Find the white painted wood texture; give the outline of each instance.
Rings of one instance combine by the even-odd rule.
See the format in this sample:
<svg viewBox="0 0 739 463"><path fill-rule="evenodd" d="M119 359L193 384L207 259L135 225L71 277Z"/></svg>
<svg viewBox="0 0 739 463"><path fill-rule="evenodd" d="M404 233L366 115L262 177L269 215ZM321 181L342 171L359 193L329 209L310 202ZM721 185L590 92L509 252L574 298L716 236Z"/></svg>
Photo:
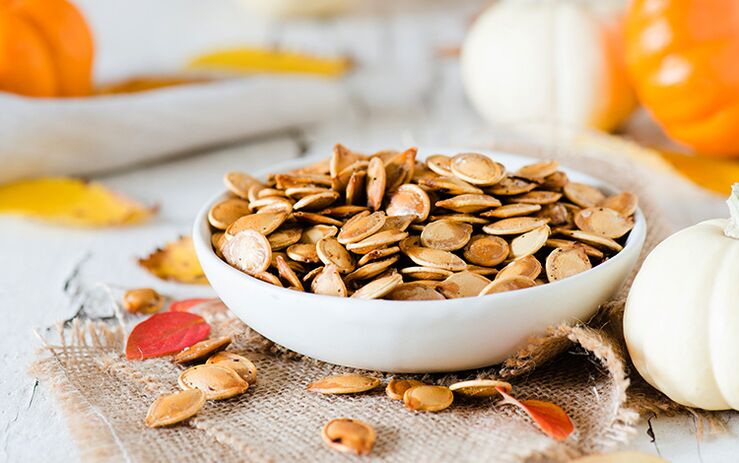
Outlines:
<svg viewBox="0 0 739 463"><path fill-rule="evenodd" d="M100 282L124 286L152 286L169 295L180 297L211 294L209 289L160 282L136 266L135 259L180 234L188 233L193 216L202 203L221 187L221 174L228 169L256 170L303 154L306 149L325 153L337 141L368 150L414 143L423 146L455 144L481 123L465 102L454 60L438 59L436 49L460 43L468 18L481 2L438 1L393 5L390 1L368 13L340 20L300 21L294 24L272 23L252 29L250 34L291 48L350 53L359 60L360 69L343 83L351 97L351 106L326 123L299 131L267 137L206 153L194 153L186 158L112 173L97 178L132 196L162 206L159 214L150 222L137 227L94 231L60 228L9 217L0 217L0 338L0 364L5 368L0 376L0 462L74 462L80 460L63 417L45 387L26 371L39 344L30 331L73 316L77 309L70 300L75 284L89 288ZM739 443L735 437L739 427L735 414L726 414L730 434L697 439L694 421L688 417L651 419L654 442L647 435L647 423L642 424L630 447L658 454L673 462L736 462ZM697 205L674 203L679 226L723 212L720 199ZM93 18L100 18L102 27L117 24L110 0L86 0L79 2ZM208 27L219 28L218 19L223 20L223 41L250 38L232 31L240 23L233 17L238 10L231 8L222 17L212 12ZM176 27L185 30L199 24L181 16L183 9L203 4L198 0L179 0ZM108 67L109 75L115 75L115 64L107 54L101 66ZM164 10L156 3L146 2L153 14ZM153 63L142 58L142 70ZM166 47L164 43L151 43L151 48ZM64 289L71 277L71 289Z"/></svg>

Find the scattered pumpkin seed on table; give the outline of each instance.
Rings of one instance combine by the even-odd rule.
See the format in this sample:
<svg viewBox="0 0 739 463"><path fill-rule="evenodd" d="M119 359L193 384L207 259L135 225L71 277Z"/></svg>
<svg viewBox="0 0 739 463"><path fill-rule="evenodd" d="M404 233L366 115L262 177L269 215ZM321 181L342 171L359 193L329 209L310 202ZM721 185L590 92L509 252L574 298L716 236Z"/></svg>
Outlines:
<svg viewBox="0 0 739 463"><path fill-rule="evenodd" d="M208 218L213 233L211 241L217 255L236 268L256 278L278 286L332 296L405 301L479 296L520 289L566 278L594 267L621 251L635 223L638 198L632 192L605 192L587 183L572 182L556 161L539 161L511 171L494 159L478 153L434 154L420 162L415 148L363 154L337 144L328 159L303 168L272 175L261 181L244 172L229 171L223 179L229 194L212 206Z"/></svg>
<svg viewBox="0 0 739 463"><path fill-rule="evenodd" d="M371 452L376 440L376 431L369 425L359 420L347 418L338 418L328 422L323 428L321 433L323 441L331 448L342 452L353 453L359 455L367 455Z"/></svg>

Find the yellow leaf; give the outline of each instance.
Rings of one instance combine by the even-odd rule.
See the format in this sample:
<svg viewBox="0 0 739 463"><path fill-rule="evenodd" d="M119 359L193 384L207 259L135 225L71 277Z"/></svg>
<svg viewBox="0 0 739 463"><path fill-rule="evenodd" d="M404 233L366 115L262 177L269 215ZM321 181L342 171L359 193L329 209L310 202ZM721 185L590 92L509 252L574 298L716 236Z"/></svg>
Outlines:
<svg viewBox="0 0 739 463"><path fill-rule="evenodd" d="M216 71L226 71L244 73L279 73L314 74L329 77L339 77L348 71L351 67L351 61L347 58L322 58L305 54L264 49L252 48L240 48L228 50L219 50L196 57L188 65L189 69Z"/></svg>
<svg viewBox="0 0 739 463"><path fill-rule="evenodd" d="M683 175L702 187L726 196L730 195L732 183L739 182L739 161L718 159L688 155L664 151L659 153L678 170Z"/></svg>
<svg viewBox="0 0 739 463"><path fill-rule="evenodd" d="M100 183L68 178L40 178L29 180L24 180L0 185L0 214L12 214L35 218L60 224L87 227L97 227L132 224L143 221L151 216L154 210L110 190Z"/></svg>
<svg viewBox="0 0 739 463"><path fill-rule="evenodd" d="M197 258L191 238L186 235L176 241L168 243L162 248L158 249L145 258L139 259L139 264L151 273L164 280L170 280L190 284L208 284L207 280Z"/></svg>

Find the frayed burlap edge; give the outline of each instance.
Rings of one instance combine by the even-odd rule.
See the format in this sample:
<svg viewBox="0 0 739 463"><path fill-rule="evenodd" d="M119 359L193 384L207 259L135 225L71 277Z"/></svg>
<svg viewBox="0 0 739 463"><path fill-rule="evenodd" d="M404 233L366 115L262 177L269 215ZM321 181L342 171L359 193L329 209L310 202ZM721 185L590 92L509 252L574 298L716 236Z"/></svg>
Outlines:
<svg viewBox="0 0 739 463"><path fill-rule="evenodd" d="M60 341L60 345L50 345L43 336L36 333L38 338L42 341L43 346L37 353L39 358L29 367L29 373L37 377L50 391L55 399L60 405L68 428L83 461L98 462L131 461L125 447L117 438L112 426L103 414L69 381L62 363L57 356L65 356L68 346L89 345L103 349L122 351L125 337L123 328L117 324L113 330L105 323L87 321L84 325L76 318L71 325L71 329L67 333L63 324L57 324L57 331Z"/></svg>

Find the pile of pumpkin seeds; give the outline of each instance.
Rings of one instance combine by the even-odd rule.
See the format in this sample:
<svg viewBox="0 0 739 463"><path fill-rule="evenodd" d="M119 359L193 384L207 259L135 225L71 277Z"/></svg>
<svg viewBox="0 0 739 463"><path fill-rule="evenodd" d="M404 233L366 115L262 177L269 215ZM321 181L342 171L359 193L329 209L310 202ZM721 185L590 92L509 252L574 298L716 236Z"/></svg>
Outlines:
<svg viewBox="0 0 739 463"><path fill-rule="evenodd" d="M478 379L459 382L449 386L429 385L417 380L392 378L386 386L385 393L391 399L401 401L408 410L419 412L439 412L451 406L453 402L455 393L463 396L481 398L499 396L499 388L508 393L512 388L510 383L489 379ZM321 434L325 444L336 450L361 455L369 454L376 440L376 432L369 424L352 418L338 418L330 421L324 426ZM308 391L326 394L355 394L370 391L381 385L381 381L376 378L354 374L325 377L307 386Z"/></svg>
<svg viewBox="0 0 739 463"><path fill-rule="evenodd" d="M594 186L570 181L555 161L538 162L509 173L502 164L482 154L431 155L423 162L416 160L416 148L363 155L338 144L329 159L289 172L270 175L265 183L243 172L229 172L223 177L229 195L212 207L208 214L214 251L233 267L261 280L290 289L326 295L370 299L411 300L437 300L492 294L556 281L590 269L620 252L633 225L638 198L628 191L608 196Z"/></svg>
<svg viewBox="0 0 739 463"><path fill-rule="evenodd" d="M199 342L177 354L173 361L178 364L197 364L184 370L179 376L178 381L181 391L160 396L151 404L144 423L152 428L172 425L188 419L198 413L207 400L219 400L231 398L246 392L250 385L256 384L257 372L255 365L248 359L235 353L223 351L231 342L231 337L220 337Z"/></svg>

